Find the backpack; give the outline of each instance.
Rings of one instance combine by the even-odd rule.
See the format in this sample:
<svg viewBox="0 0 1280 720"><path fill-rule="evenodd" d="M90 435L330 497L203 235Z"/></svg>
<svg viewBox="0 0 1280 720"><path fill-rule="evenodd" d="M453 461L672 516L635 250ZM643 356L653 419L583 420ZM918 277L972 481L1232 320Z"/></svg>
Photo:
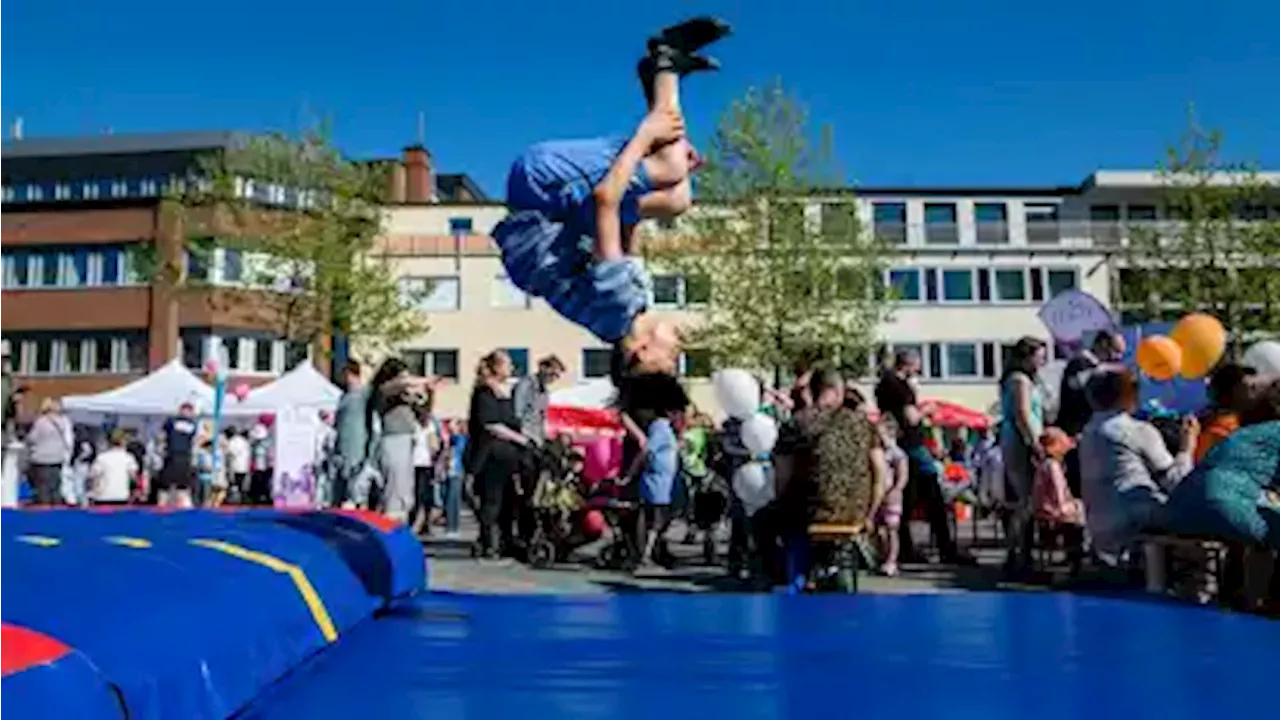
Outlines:
<svg viewBox="0 0 1280 720"><path fill-rule="evenodd" d="M874 490L874 478L869 460L871 451L875 445L875 430L867 417L862 412L840 407L817 422L811 448L813 454L810 466L814 491L810 517L815 523L861 524L866 522L871 508Z"/></svg>

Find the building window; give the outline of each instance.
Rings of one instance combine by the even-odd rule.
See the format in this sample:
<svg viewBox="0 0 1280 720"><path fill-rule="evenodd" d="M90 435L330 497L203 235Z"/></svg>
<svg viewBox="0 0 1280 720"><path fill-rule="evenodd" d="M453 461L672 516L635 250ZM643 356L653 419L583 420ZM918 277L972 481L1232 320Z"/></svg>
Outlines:
<svg viewBox="0 0 1280 720"><path fill-rule="evenodd" d="M921 291L920 270L915 268L891 269L888 274L889 285L893 292L895 300L907 302L917 302L921 300Z"/></svg>
<svg viewBox="0 0 1280 720"><path fill-rule="evenodd" d="M284 343L284 363L283 370L287 372L309 361L310 359L310 344L304 341L292 340L286 340Z"/></svg>
<svg viewBox="0 0 1280 720"><path fill-rule="evenodd" d="M994 343L982 343L981 373L984 378L995 378L999 373L999 368L996 361L996 351Z"/></svg>
<svg viewBox="0 0 1280 720"><path fill-rule="evenodd" d="M1033 244L1055 244L1060 242L1059 205L1055 203L1045 203L1043 204L1028 204L1024 206L1024 214L1027 236L1027 242Z"/></svg>
<svg viewBox="0 0 1280 720"><path fill-rule="evenodd" d="M222 249L222 269L221 278L224 283L238 284L244 280L244 259L242 251L238 249L228 248Z"/></svg>
<svg viewBox="0 0 1280 720"><path fill-rule="evenodd" d="M1061 293L1078 288L1078 274L1076 270L1072 269L1051 269L1046 272L1047 297L1051 298Z"/></svg>
<svg viewBox="0 0 1280 720"><path fill-rule="evenodd" d="M512 309L528 309L531 305L531 297L515 285L504 272L496 275L491 286L491 306L495 308Z"/></svg>
<svg viewBox="0 0 1280 720"><path fill-rule="evenodd" d="M689 277L677 275L655 275L652 280L653 284L653 301L655 306L661 306L676 308L705 304L710 301L710 284L709 279L702 277Z"/></svg>
<svg viewBox="0 0 1280 720"><path fill-rule="evenodd" d="M978 351L974 343L948 343L945 348L946 366L947 377L958 378L971 378L978 377L979 371Z"/></svg>
<svg viewBox="0 0 1280 720"><path fill-rule="evenodd" d="M680 306L680 277L675 275L656 275L652 277L653 289L653 301L656 306Z"/></svg>
<svg viewBox="0 0 1280 720"><path fill-rule="evenodd" d="M873 203L873 222L875 235L880 241L892 244L907 244L907 207L905 203L897 202Z"/></svg>
<svg viewBox="0 0 1280 720"><path fill-rule="evenodd" d="M681 357L680 364L680 371L684 376L692 378L709 378L712 371L712 359L710 351L706 349L695 348L685 350Z"/></svg>
<svg viewBox="0 0 1280 720"><path fill-rule="evenodd" d="M261 373L272 373L274 366L274 347L275 343L272 340L264 338L256 338L253 343L252 365L251 371Z"/></svg>
<svg viewBox="0 0 1280 720"><path fill-rule="evenodd" d="M857 205L851 202L831 202L820 204L820 227L823 238L827 240L849 240L854 238L858 223Z"/></svg>
<svg viewBox="0 0 1280 720"><path fill-rule="evenodd" d="M523 377L529 374L529 350L526 348L504 348L512 363L513 369L513 376L518 378Z"/></svg>
<svg viewBox="0 0 1280 720"><path fill-rule="evenodd" d="M924 272L924 283L926 296L926 300L930 302L935 302L939 300L938 277L938 271L933 268L927 268Z"/></svg>
<svg viewBox="0 0 1280 720"><path fill-rule="evenodd" d="M399 279L400 288L407 301L415 303L421 310L432 312L457 311L460 307L460 278L456 276L439 276L435 277L407 277Z"/></svg>
<svg viewBox="0 0 1280 720"><path fill-rule="evenodd" d="M926 243L931 244L953 245L959 242L956 207L954 203L925 203L924 209Z"/></svg>
<svg viewBox="0 0 1280 720"><path fill-rule="evenodd" d="M186 331L181 333L180 342L183 363L188 369L199 370L203 367L207 354L208 341L210 337L208 333L197 331Z"/></svg>
<svg viewBox="0 0 1280 720"><path fill-rule="evenodd" d="M973 276L972 270L954 270L948 269L942 271L942 297L945 302L972 302L975 298Z"/></svg>
<svg viewBox="0 0 1280 720"><path fill-rule="evenodd" d="M1157 220L1157 208L1153 205L1129 205L1126 209L1127 220L1131 222L1153 222Z"/></svg>
<svg viewBox="0 0 1280 720"><path fill-rule="evenodd" d="M1092 205L1090 209L1090 234L1093 241L1100 244L1118 244L1121 238L1120 223L1120 209L1118 205Z"/></svg>
<svg viewBox="0 0 1280 720"><path fill-rule="evenodd" d="M1005 244L1009 243L1007 208L1006 203L975 203L976 242L983 244Z"/></svg>
<svg viewBox="0 0 1280 720"><path fill-rule="evenodd" d="M977 290L978 302L989 302L991 299L991 270L988 268L979 268L976 270Z"/></svg>
<svg viewBox="0 0 1280 720"><path fill-rule="evenodd" d="M402 355L411 372L423 376L432 376L456 381L459 377L459 358L457 350L449 349L424 349L404 351Z"/></svg>
<svg viewBox="0 0 1280 720"><path fill-rule="evenodd" d="M927 347L928 356L926 361L922 370L931 378L936 379L940 379L944 377L943 357L943 345L936 343L929 343Z"/></svg>
<svg viewBox="0 0 1280 720"><path fill-rule="evenodd" d="M473 220L469 217L451 217L449 220L450 233L455 236L464 235L468 235L472 233L473 225Z"/></svg>
<svg viewBox="0 0 1280 720"><path fill-rule="evenodd" d="M608 349L589 348L583 350L582 373L584 378L595 378L608 377L610 373L612 350Z"/></svg>
<svg viewBox="0 0 1280 720"><path fill-rule="evenodd" d="M1027 298L1026 273L1023 269L998 269L994 271L995 280L996 300L1003 302L1025 302Z"/></svg>
<svg viewBox="0 0 1280 720"><path fill-rule="evenodd" d="M186 271L186 281L191 282L208 282L210 278L210 251L205 248L193 248L185 251Z"/></svg>

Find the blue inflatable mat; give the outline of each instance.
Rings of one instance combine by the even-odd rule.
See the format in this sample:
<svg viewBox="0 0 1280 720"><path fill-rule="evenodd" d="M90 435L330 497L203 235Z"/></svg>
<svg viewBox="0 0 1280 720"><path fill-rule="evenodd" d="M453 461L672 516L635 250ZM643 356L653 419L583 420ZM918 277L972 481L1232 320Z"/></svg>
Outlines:
<svg viewBox="0 0 1280 720"><path fill-rule="evenodd" d="M420 545L405 528L358 516L266 510L237 512L126 510L118 511L33 510L3 512L4 623L34 630L68 645L95 667L102 681L120 692L130 718L225 718L240 709L273 682L365 620L390 601L424 587L425 574ZM5 709L18 717L49 717L38 700L33 669L5 676ZM62 681L45 684L62 692L92 695L98 691L68 668ZM10 688L25 685L20 705L11 703Z"/></svg>
<svg viewBox="0 0 1280 720"><path fill-rule="evenodd" d="M974 594L928 596L630 595L573 598L427 595L359 628L252 704L243 717L265 720L519 718L523 720L732 718L736 720L843 717L1026 719L1153 718L1263 717L1275 703L1271 680L1280 660L1280 623L1201 608L1055 594Z"/></svg>

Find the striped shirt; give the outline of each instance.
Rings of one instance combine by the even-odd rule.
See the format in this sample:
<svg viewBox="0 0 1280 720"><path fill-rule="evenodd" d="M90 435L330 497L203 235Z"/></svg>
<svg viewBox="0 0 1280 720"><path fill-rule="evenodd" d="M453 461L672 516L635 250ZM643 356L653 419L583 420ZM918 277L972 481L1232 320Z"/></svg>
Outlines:
<svg viewBox="0 0 1280 720"><path fill-rule="evenodd" d="M627 335L635 317L646 309L651 287L650 277L638 258L602 261L592 257L592 239L576 230L574 226L552 221L539 211L523 211L510 214L494 228L492 235L501 251L504 266L511 282L527 293L545 299L560 315L590 331L605 342L615 343Z"/></svg>

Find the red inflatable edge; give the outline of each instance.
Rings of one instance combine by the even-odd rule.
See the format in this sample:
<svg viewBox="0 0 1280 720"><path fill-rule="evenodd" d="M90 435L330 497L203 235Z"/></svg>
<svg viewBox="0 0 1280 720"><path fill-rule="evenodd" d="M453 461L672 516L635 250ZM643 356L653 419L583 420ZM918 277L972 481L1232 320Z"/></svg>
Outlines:
<svg viewBox="0 0 1280 720"><path fill-rule="evenodd" d="M0 676L8 676L38 666L52 664L71 652L71 647L51 637L25 627L4 623L0 628Z"/></svg>

